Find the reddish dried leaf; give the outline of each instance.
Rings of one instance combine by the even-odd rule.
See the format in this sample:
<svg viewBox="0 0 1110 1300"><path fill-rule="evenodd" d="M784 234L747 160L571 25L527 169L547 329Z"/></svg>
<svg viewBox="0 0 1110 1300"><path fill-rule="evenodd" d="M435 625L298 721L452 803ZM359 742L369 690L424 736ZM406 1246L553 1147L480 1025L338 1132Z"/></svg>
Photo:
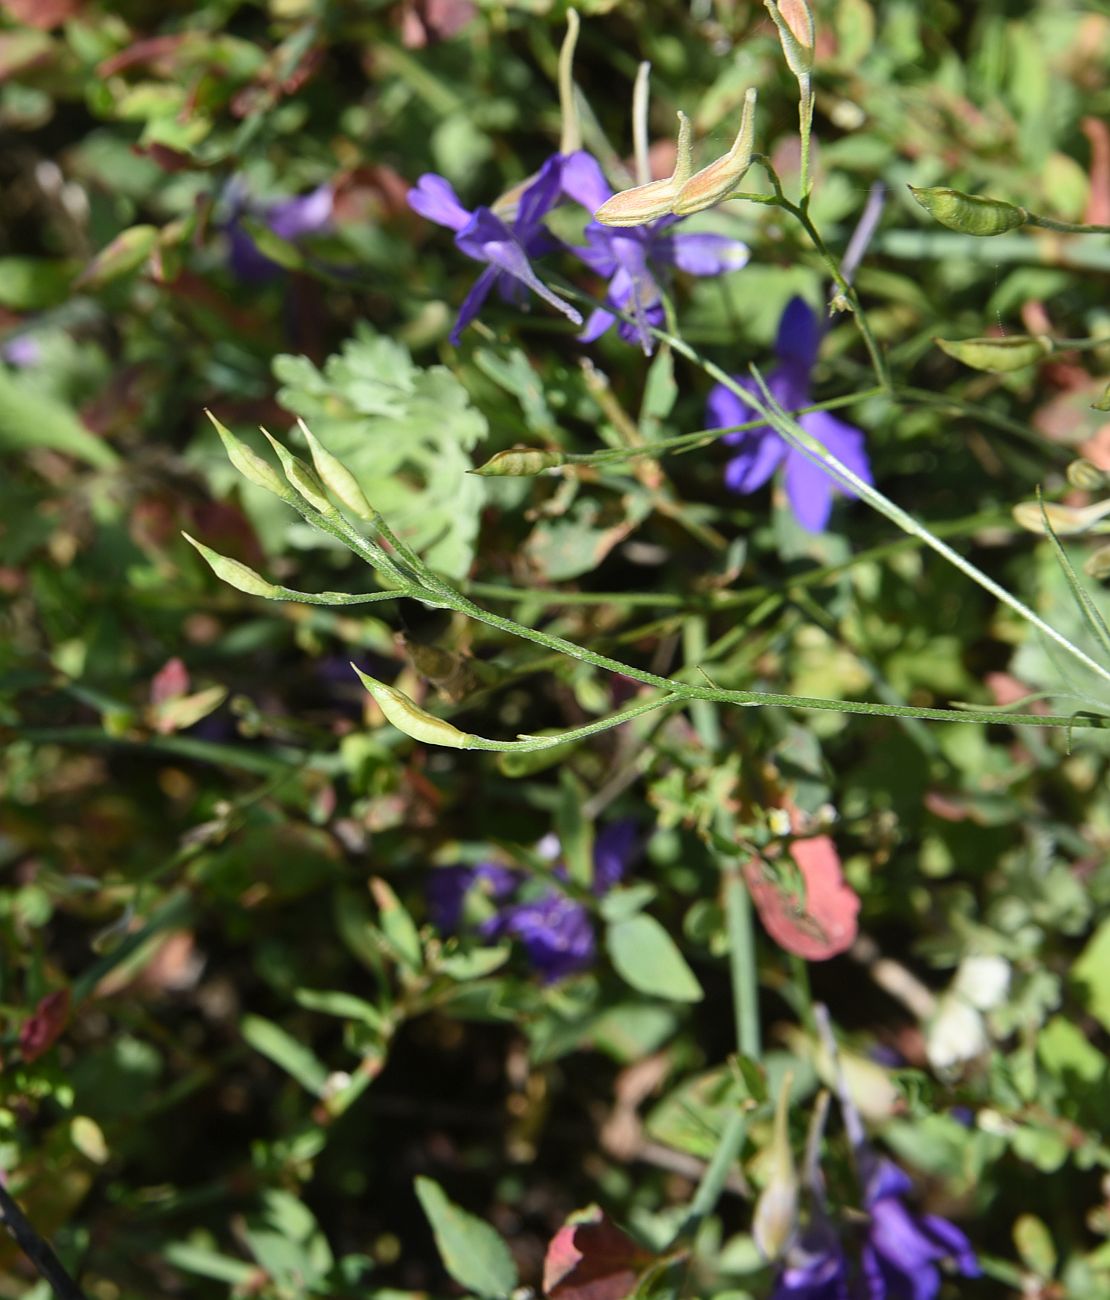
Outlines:
<svg viewBox="0 0 1110 1300"><path fill-rule="evenodd" d="M58 26L75 15L81 7L82 0L0 0L0 11L5 12L17 22L45 31Z"/></svg>
<svg viewBox="0 0 1110 1300"><path fill-rule="evenodd" d="M1092 117L1084 117L1080 125L1091 146L1090 182L1090 193L1084 217L1085 222L1099 225L1110 224L1110 130L1102 120Z"/></svg>
<svg viewBox="0 0 1110 1300"><path fill-rule="evenodd" d="M843 879L838 853L831 839L825 835L793 842L791 853L804 882L804 899L790 893L773 877L761 859L752 859L744 867L745 879L761 920L771 937L787 951L812 961L825 960L845 951L854 941L858 932L859 898Z"/></svg>
<svg viewBox="0 0 1110 1300"><path fill-rule="evenodd" d="M544 1263L543 1292L554 1300L622 1300L635 1290L639 1276L655 1258L613 1224L599 1207L592 1206L571 1216L549 1244Z"/></svg>
<svg viewBox="0 0 1110 1300"><path fill-rule="evenodd" d="M27 1063L33 1062L47 1052L60 1037L68 1021L70 1010L70 993L68 989L62 989L41 999L35 1010L20 1028L19 1039L22 1056Z"/></svg>
<svg viewBox="0 0 1110 1300"><path fill-rule="evenodd" d="M185 695L189 691L190 680L188 671L183 661L178 657L173 657L155 674L151 681L150 702L156 705Z"/></svg>

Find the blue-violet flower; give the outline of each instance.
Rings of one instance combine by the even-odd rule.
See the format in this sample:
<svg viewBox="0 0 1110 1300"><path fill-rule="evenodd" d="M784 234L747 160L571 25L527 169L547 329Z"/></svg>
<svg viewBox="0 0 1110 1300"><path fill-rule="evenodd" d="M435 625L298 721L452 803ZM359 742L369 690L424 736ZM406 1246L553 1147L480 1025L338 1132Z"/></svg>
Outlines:
<svg viewBox="0 0 1110 1300"><path fill-rule="evenodd" d="M333 215L334 195L331 185L324 184L304 195L285 198L262 204L247 199L240 180L236 179L228 187L231 192L232 215L226 226L230 242L230 263L233 274L245 283L263 283L280 274L281 268L261 251L239 220L244 215L256 217L281 239L293 243L328 229Z"/></svg>
<svg viewBox="0 0 1110 1300"><path fill-rule="evenodd" d="M673 267L697 276L714 276L744 267L750 252L740 241L712 233L678 233L672 228L683 218L669 215L640 226L623 227L591 222L584 231L586 245L573 251L591 269L608 281L607 305L632 317L634 323L619 321L618 334L629 343L637 342L649 356L655 344L650 329L661 327L665 320L660 284ZM564 160L562 190L593 213L614 194L594 157L581 151ZM607 331L618 319L612 310L598 308L591 314L579 339L591 343Z"/></svg>
<svg viewBox="0 0 1110 1300"><path fill-rule="evenodd" d="M829 521L835 484L827 469L791 447L767 424L748 431L724 435L724 440L740 448L725 468L726 486L739 493L750 493L765 485L780 464L785 463L785 486L788 500L799 523L810 532L821 532ZM787 305L780 320L775 350L779 364L766 379L769 390L784 409L792 412L811 403L810 373L816 361L820 340L820 329L816 315L803 299L795 297ZM814 411L796 417L799 425L868 485L872 481L863 432L828 413ZM731 390L718 383L711 391L707 403L707 428L725 428L754 419L753 409ZM737 384L755 394L757 390L753 381L736 375Z"/></svg>
<svg viewBox="0 0 1110 1300"><path fill-rule="evenodd" d="M529 260L559 246L543 223L548 212L560 201L564 157L558 154L549 159L519 194L504 219L488 207L480 206L472 211L465 210L450 183L444 177L430 173L422 175L407 195L410 206L419 214L455 232L455 245L467 256L486 265L463 302L450 337L457 346L462 330L475 318L495 285L505 300L520 303L528 290L556 308L576 324L581 324L581 314L547 287L535 273Z"/></svg>

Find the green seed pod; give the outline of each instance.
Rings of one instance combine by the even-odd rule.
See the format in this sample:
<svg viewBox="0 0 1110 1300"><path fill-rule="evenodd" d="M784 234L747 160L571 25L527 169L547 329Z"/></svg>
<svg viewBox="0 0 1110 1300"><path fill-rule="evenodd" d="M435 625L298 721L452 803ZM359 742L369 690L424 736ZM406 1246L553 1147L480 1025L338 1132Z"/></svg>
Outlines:
<svg viewBox="0 0 1110 1300"><path fill-rule="evenodd" d="M1084 458L1080 458L1067 465L1066 476L1071 485L1082 490L1091 491L1099 491L1108 485L1108 476L1092 462Z"/></svg>
<svg viewBox="0 0 1110 1300"><path fill-rule="evenodd" d="M757 94L754 87L746 92L740 128L730 151L690 178L682 187L673 205L673 212L685 216L702 211L726 199L738 186L751 163L754 144L754 116Z"/></svg>
<svg viewBox="0 0 1110 1300"><path fill-rule="evenodd" d="M776 25L787 64L798 79L806 78L813 68L815 36L813 15L806 0L764 0L765 6Z"/></svg>
<svg viewBox="0 0 1110 1300"><path fill-rule="evenodd" d="M1092 409L1103 412L1110 411L1110 384L1108 384L1105 389L1101 397L1092 404Z"/></svg>
<svg viewBox="0 0 1110 1300"><path fill-rule="evenodd" d="M463 732L448 722L423 710L405 694L365 674L352 663L353 668L366 690L370 693L389 722L403 733L420 742L457 749L469 749L476 738Z"/></svg>
<svg viewBox="0 0 1110 1300"><path fill-rule="evenodd" d="M1100 581L1110 579L1110 544L1106 544L1095 550L1086 560L1083 567L1086 574Z"/></svg>
<svg viewBox="0 0 1110 1300"><path fill-rule="evenodd" d="M497 453L482 465L469 472L481 476L533 476L541 473L548 469L566 464L566 454L557 451L534 448L521 447L508 449Z"/></svg>
<svg viewBox="0 0 1110 1300"><path fill-rule="evenodd" d="M594 215L594 219L602 224L619 227L631 227L641 225L668 214L673 210L673 204L690 175L692 168L691 124L684 113L679 112L679 127L676 163L671 177L629 189L614 195L601 206Z"/></svg>
<svg viewBox="0 0 1110 1300"><path fill-rule="evenodd" d="M337 513L327 496L323 485L313 470L306 464L290 452L264 428L260 429L276 452L280 460L287 479L300 495L322 514L333 515Z"/></svg>
<svg viewBox="0 0 1110 1300"><path fill-rule="evenodd" d="M1029 216L1025 209L1005 201L967 194L951 188L917 188L909 186L915 200L941 224L950 229L974 236L995 236L1017 228L1025 224Z"/></svg>
<svg viewBox="0 0 1110 1300"><path fill-rule="evenodd" d="M1015 371L1035 364L1054 350L1053 341L1046 336L1013 336L1002 338L977 338L959 341L953 341L937 338L933 340L941 350L963 364L976 370L999 373Z"/></svg>
<svg viewBox="0 0 1110 1300"><path fill-rule="evenodd" d="M201 555L220 579L244 593L270 599L282 599L283 589L268 582L255 571L241 562L219 554L195 539L187 533L183 532L183 536Z"/></svg>
<svg viewBox="0 0 1110 1300"><path fill-rule="evenodd" d="M776 1106L771 1153L771 1175L758 1200L753 1217L752 1235L761 1254L767 1262L773 1262L783 1254L796 1232L798 1205L798 1183L790 1143L788 1127L788 1106L793 1074L787 1071L782 1081Z"/></svg>
<svg viewBox="0 0 1110 1300"><path fill-rule="evenodd" d="M270 464L260 457L225 427L207 408L205 413L215 428L223 444L231 463L247 480L285 500L289 500L292 496L287 485Z"/></svg>
<svg viewBox="0 0 1110 1300"><path fill-rule="evenodd" d="M308 443L315 467L323 483L351 513L370 523L377 517L377 513L367 500L356 479L349 469L323 447L309 429L303 419L298 419L299 426Z"/></svg>

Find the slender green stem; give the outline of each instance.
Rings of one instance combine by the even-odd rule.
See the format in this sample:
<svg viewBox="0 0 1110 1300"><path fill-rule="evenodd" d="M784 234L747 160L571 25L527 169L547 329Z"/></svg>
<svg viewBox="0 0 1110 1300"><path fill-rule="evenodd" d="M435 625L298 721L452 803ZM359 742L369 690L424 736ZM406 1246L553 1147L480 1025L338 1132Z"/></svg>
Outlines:
<svg viewBox="0 0 1110 1300"><path fill-rule="evenodd" d="M814 101L810 76L807 74L799 80L800 91L799 112L800 136L800 186L801 202L803 206L807 205L812 186L810 174L812 125L813 121Z"/></svg>
<svg viewBox="0 0 1110 1300"><path fill-rule="evenodd" d="M789 445L804 454L812 461L832 471L836 478L904 531L919 538L961 572L1058 645L1090 671L1110 684L1110 669L1098 663L970 561L951 548L912 516L848 468L780 407L754 366L753 373L761 392L762 401L727 377L722 381L762 413Z"/></svg>
<svg viewBox="0 0 1110 1300"><path fill-rule="evenodd" d="M1027 211L1025 224L1063 233L1092 234L1110 234L1110 225L1066 222L1036 214Z"/></svg>
<svg viewBox="0 0 1110 1300"><path fill-rule="evenodd" d="M751 899L739 868L734 862L724 869L724 893L729 952L730 973L738 1042L741 1052L757 1062L761 1056L761 1039L758 1003L758 988ZM718 820L718 832L731 836L734 826L731 814L723 815Z"/></svg>

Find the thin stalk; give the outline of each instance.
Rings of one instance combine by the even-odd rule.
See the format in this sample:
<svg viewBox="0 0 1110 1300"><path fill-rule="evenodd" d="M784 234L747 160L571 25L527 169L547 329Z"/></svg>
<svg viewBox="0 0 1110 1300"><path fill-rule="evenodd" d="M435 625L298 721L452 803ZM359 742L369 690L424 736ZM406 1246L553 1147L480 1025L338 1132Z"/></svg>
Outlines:
<svg viewBox="0 0 1110 1300"><path fill-rule="evenodd" d="M1092 234L1110 234L1110 225L1067 222L1032 213L1027 211L1025 224L1063 233Z"/></svg>
<svg viewBox="0 0 1110 1300"><path fill-rule="evenodd" d="M0 1182L0 1219L19 1248L42 1278L48 1283L58 1300L86 1300L85 1294L68 1273L47 1241L39 1235L23 1214L18 1205Z"/></svg>
<svg viewBox="0 0 1110 1300"><path fill-rule="evenodd" d="M650 78L651 65L649 61L643 61L639 64L633 90L632 124L636 185L645 185L651 181L648 118Z"/></svg>
<svg viewBox="0 0 1110 1300"><path fill-rule="evenodd" d="M961 572L1058 645L1090 671L1110 684L1110 670L1093 659L970 561L951 548L917 520L868 483L860 478L783 411L770 392L757 369L753 368L753 374L762 394L762 402L729 378L721 379L735 392L764 414L787 443L812 461L832 471L837 479L904 531L917 537Z"/></svg>

